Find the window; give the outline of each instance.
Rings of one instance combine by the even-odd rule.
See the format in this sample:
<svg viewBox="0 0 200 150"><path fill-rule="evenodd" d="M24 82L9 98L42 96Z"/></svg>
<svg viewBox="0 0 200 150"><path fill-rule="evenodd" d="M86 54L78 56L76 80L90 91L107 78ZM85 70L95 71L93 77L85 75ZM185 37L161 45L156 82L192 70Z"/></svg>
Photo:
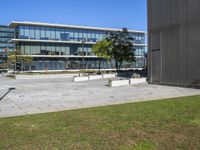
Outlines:
<svg viewBox="0 0 200 150"><path fill-rule="evenodd" d="M56 51L58 54L59 56L60 52L60 47L61 49L60 44L56 44Z"/></svg>
<svg viewBox="0 0 200 150"><path fill-rule="evenodd" d="M46 39L45 28L46 27L41 27L41 34L40 39L45 40Z"/></svg>
<svg viewBox="0 0 200 150"><path fill-rule="evenodd" d="M41 36L40 33L40 27L35 27L35 38L39 40Z"/></svg>
<svg viewBox="0 0 200 150"><path fill-rule="evenodd" d="M55 53L54 52L56 51L55 46L56 45L52 44L50 46L51 52Z"/></svg>
<svg viewBox="0 0 200 150"><path fill-rule="evenodd" d="M88 31L88 42L92 42L92 31Z"/></svg>
<svg viewBox="0 0 200 150"><path fill-rule="evenodd" d="M104 32L100 32L99 39L99 40L103 40L101 39L105 38L105 33Z"/></svg>
<svg viewBox="0 0 200 150"><path fill-rule="evenodd" d="M36 44L35 47L35 54L38 55L40 54L40 44Z"/></svg>
<svg viewBox="0 0 200 150"><path fill-rule="evenodd" d="M60 36L61 34L60 29L58 28L56 28L56 35L55 39L58 40L62 39L61 38Z"/></svg>
<svg viewBox="0 0 200 150"><path fill-rule="evenodd" d="M0 33L0 36L3 37L14 37L14 33Z"/></svg>
<svg viewBox="0 0 200 150"><path fill-rule="evenodd" d="M5 48L10 47L14 47L14 44L2 43L0 43L0 47L7 47Z"/></svg>
<svg viewBox="0 0 200 150"><path fill-rule="evenodd" d="M96 40L99 41L100 41L100 32L97 31L96 34Z"/></svg>
<svg viewBox="0 0 200 150"><path fill-rule="evenodd" d="M70 47L68 46L66 46L66 55L70 55Z"/></svg>
<svg viewBox="0 0 200 150"><path fill-rule="evenodd" d="M35 27L30 26L29 28L30 30L30 39L35 39Z"/></svg>
<svg viewBox="0 0 200 150"><path fill-rule="evenodd" d="M65 44L62 44L61 47L60 52L61 50L61 55L66 55L65 46Z"/></svg>
<svg viewBox="0 0 200 150"><path fill-rule="evenodd" d="M8 42L10 39L11 38L0 38L0 42Z"/></svg>
<svg viewBox="0 0 200 150"><path fill-rule="evenodd" d="M48 51L52 50L51 49L49 42L47 45L46 43L46 50Z"/></svg>
<svg viewBox="0 0 200 150"><path fill-rule="evenodd" d="M79 40L83 39L83 35L82 30L80 30L78 31L79 35Z"/></svg>
<svg viewBox="0 0 200 150"><path fill-rule="evenodd" d="M74 37L76 41L78 38L78 31L76 30L74 30Z"/></svg>
<svg viewBox="0 0 200 150"><path fill-rule="evenodd" d="M0 26L0 31L7 32L14 32L14 28L5 27L3 26L4 27Z"/></svg>
<svg viewBox="0 0 200 150"><path fill-rule="evenodd" d="M31 54L30 47L29 43L27 43L27 45L26 43L24 47L25 51L26 56L27 55Z"/></svg>
<svg viewBox="0 0 200 150"><path fill-rule="evenodd" d="M32 43L31 46L31 54L34 55L39 55L40 53L40 45L36 43Z"/></svg>
<svg viewBox="0 0 200 150"><path fill-rule="evenodd" d="M87 31L85 30L81 32L83 32L83 37L87 42L86 38L87 40Z"/></svg>
<svg viewBox="0 0 200 150"><path fill-rule="evenodd" d="M95 37L95 31L92 31L91 34L91 38L94 39Z"/></svg>
<svg viewBox="0 0 200 150"><path fill-rule="evenodd" d="M29 26L24 26L24 34L25 38L28 38L26 39L30 38L30 32L29 34L30 29L29 31Z"/></svg>
<svg viewBox="0 0 200 150"><path fill-rule="evenodd" d="M41 43L41 50L46 50L46 48L45 43Z"/></svg>
<svg viewBox="0 0 200 150"><path fill-rule="evenodd" d="M19 38L24 38L25 34L25 28L23 26L19 26Z"/></svg>
<svg viewBox="0 0 200 150"><path fill-rule="evenodd" d="M60 35L60 39L63 41L68 41L69 37L68 33L61 33Z"/></svg>
<svg viewBox="0 0 200 150"><path fill-rule="evenodd" d="M51 32L50 28L46 28L46 38L44 39L48 40L51 39Z"/></svg>
<svg viewBox="0 0 200 150"><path fill-rule="evenodd" d="M51 33L50 38L51 40L55 40L56 38L56 28L51 28Z"/></svg>
<svg viewBox="0 0 200 150"><path fill-rule="evenodd" d="M69 30L69 34L71 40L72 38L73 40L74 36L73 30Z"/></svg>

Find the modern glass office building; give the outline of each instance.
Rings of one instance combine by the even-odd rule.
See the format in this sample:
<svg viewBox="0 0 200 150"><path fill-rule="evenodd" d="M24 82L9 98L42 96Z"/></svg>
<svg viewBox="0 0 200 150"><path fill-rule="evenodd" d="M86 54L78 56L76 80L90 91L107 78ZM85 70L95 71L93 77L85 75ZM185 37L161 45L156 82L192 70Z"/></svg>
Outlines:
<svg viewBox="0 0 200 150"><path fill-rule="evenodd" d="M10 23L9 27L14 28L16 33L14 38L10 40L9 44L15 44L16 48L21 50L22 55L30 55L33 57L33 61L31 65L31 70L57 70L80 69L84 68L87 69L98 69L98 63L101 59L103 69L113 69L115 63L111 61L107 61L97 57L92 52L92 47L96 42L101 40L107 36L111 32L115 32L120 30L118 29L100 28L94 27L74 26L70 25L52 24L47 23L27 22L22 22L14 21ZM133 44L134 52L136 56L136 62L131 63L133 64L124 63L124 68L130 68L141 69L145 67L145 50L146 46L145 41L146 36L145 32L139 31L129 31L130 36L132 36L135 40ZM29 67L25 65L23 69L28 71Z"/></svg>
<svg viewBox="0 0 200 150"><path fill-rule="evenodd" d="M7 55L8 51L13 51L14 47L14 44L10 43L8 43L10 40L14 38L15 30L16 29L6 26L2 26L1 24L0 29L0 69L7 67L7 63L6 65L5 62Z"/></svg>

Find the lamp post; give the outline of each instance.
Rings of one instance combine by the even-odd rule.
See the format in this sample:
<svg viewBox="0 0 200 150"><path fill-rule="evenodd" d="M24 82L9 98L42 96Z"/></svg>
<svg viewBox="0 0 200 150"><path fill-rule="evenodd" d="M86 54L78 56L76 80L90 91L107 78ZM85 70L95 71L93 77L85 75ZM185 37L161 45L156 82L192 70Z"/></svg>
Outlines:
<svg viewBox="0 0 200 150"><path fill-rule="evenodd" d="M14 70L16 76L17 63L17 52L16 54L17 50L15 49L14 48L15 56L15 72Z"/></svg>
<svg viewBox="0 0 200 150"><path fill-rule="evenodd" d="M86 40L82 39L82 66L83 64L82 68L84 72L84 60L85 62L84 57L84 47L85 41Z"/></svg>
<svg viewBox="0 0 200 150"><path fill-rule="evenodd" d="M9 71L9 65L10 67L9 63L9 59L8 61L9 57L9 49L7 49L7 68Z"/></svg>
<svg viewBox="0 0 200 150"><path fill-rule="evenodd" d="M17 62L17 51L16 44L15 42L14 46L15 60L15 68L14 73L15 71L15 76L16 76ZM16 38L16 30L14 30L14 38Z"/></svg>
<svg viewBox="0 0 200 150"><path fill-rule="evenodd" d="M4 50L2 54L3 58L3 69L6 70L8 66L6 64L8 61L8 48L4 48Z"/></svg>

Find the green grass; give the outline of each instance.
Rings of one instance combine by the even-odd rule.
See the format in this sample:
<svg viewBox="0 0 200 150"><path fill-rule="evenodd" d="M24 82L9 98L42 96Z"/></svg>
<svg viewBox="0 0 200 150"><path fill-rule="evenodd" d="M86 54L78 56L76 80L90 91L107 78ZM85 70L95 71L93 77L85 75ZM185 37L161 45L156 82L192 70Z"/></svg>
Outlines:
<svg viewBox="0 0 200 150"><path fill-rule="evenodd" d="M95 150L93 149L112 150L118 149L127 150L150 150L157 149L161 150L170 149L168 150L180 149L191 150L200 149L200 96L193 96L191 97L185 97L166 100L153 101L127 104L111 106L60 112L35 115L9 118L0 119L0 149L15 149L19 150L28 149L71 149L84 150L88 149Z"/></svg>

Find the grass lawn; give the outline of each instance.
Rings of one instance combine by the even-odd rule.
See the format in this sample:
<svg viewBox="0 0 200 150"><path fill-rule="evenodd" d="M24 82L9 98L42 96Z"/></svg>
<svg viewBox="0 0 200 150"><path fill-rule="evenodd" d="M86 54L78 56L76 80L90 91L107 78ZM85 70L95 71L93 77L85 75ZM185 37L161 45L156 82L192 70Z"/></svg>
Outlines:
<svg viewBox="0 0 200 150"><path fill-rule="evenodd" d="M166 100L144 102L94 108L60 112L43 114L18 117L0 119L0 149L15 149L19 150L28 149L65 149L92 150L96 149L109 150L113 149L136 150L166 149L170 150L179 149L191 150L200 149L200 96L177 98Z"/></svg>

